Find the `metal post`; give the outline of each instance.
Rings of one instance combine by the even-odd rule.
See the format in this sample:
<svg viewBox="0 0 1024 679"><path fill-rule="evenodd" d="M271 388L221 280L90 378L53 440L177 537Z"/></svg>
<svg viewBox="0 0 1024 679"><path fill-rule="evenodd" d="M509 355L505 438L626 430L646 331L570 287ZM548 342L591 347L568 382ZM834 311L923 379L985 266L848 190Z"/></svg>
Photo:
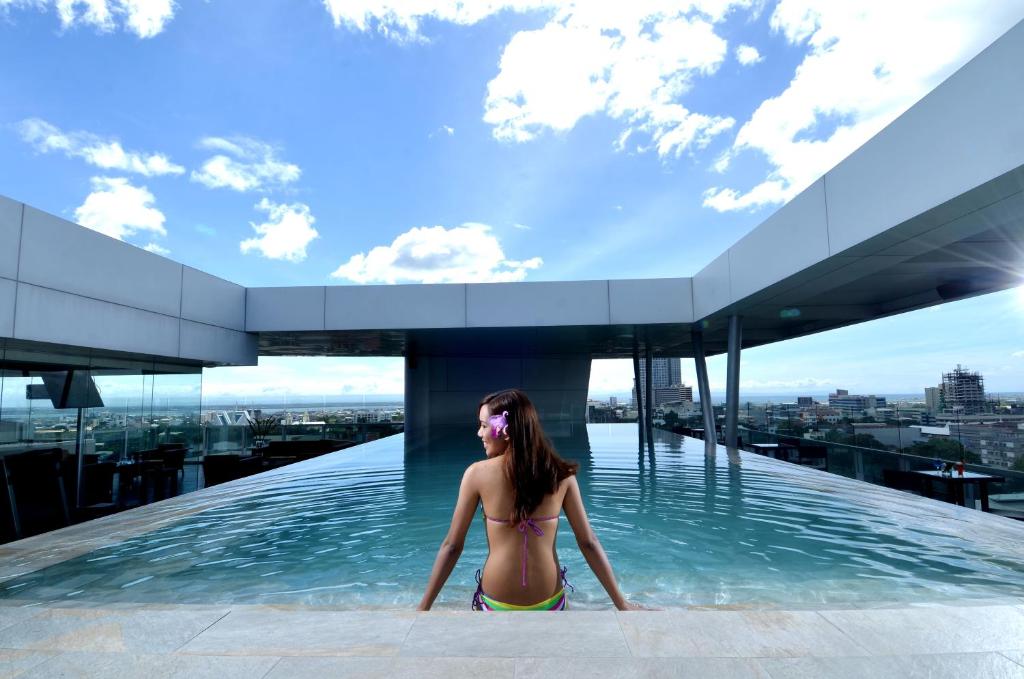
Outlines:
<svg viewBox="0 0 1024 679"><path fill-rule="evenodd" d="M77 413L76 448L76 462L77 468L76 473L75 496L75 509L82 509L82 488L83 470L84 442L83 409L78 407Z"/></svg>
<svg viewBox="0 0 1024 679"><path fill-rule="evenodd" d="M633 351L634 391L637 410L638 438L638 451L642 453L645 443L645 419L643 413L643 409L640 377L639 358L639 350L637 341L634 335Z"/></svg>
<svg viewBox="0 0 1024 679"><path fill-rule="evenodd" d="M899 454L902 455L903 453L902 445L901 426L901 420L900 420L898 404L895 406L896 414L897 431L898 439L898 444Z"/></svg>
<svg viewBox="0 0 1024 679"><path fill-rule="evenodd" d="M711 401L709 382L704 350L702 332L694 328L692 332L692 339L699 394L704 423L706 447L713 450L717 440L713 407Z"/></svg>
<svg viewBox="0 0 1024 679"><path fill-rule="evenodd" d="M725 440L726 447L736 447L738 442L738 412L740 361L742 322L740 317L735 314L729 317L728 336L727 378L726 401Z"/></svg>
<svg viewBox="0 0 1024 679"><path fill-rule="evenodd" d="M654 403L653 399L652 372L652 355L649 341L645 341L645 377L646 381L645 396L645 420L648 452L653 456L653 407Z"/></svg>

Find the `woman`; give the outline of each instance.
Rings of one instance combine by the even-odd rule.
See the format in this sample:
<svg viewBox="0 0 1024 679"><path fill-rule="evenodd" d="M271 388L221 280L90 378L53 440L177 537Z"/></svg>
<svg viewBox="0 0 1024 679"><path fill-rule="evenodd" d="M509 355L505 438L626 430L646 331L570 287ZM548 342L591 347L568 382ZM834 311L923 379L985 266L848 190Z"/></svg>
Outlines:
<svg viewBox="0 0 1024 679"><path fill-rule="evenodd" d="M619 611L639 608L626 600L616 584L610 564L587 518L576 476L578 465L561 459L543 433L536 410L522 390L510 389L486 396L479 405L478 431L487 459L471 464L464 474L449 531L440 548L418 610L429 610L460 557L467 532L479 502L483 505L489 553L481 575L477 572L478 589L472 603L475 610L565 610L565 569L560 569L555 547L559 513L563 509L583 555Z"/></svg>

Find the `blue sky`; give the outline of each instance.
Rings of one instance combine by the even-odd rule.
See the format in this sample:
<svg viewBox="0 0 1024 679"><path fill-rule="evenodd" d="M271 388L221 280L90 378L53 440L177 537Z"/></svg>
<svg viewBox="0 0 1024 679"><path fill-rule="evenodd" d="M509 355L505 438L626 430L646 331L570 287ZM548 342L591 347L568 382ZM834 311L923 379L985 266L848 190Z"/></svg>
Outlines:
<svg viewBox="0 0 1024 679"><path fill-rule="evenodd" d="M1 193L243 285L303 285L501 280L565 280L692 275L1024 16L1024 2L816 3L809 0L588 3L519 0L461 3L441 1L174 2L170 0L0 0L0 187ZM1024 391L1020 294L1010 291L746 352L742 388L749 393L826 392L837 387L882 393L917 392L958 363L983 372L992 391ZM401 393L401 360L264 359L259 368L207 370L203 391L217 395ZM629 363L601 361L593 367L592 394L628 392ZM724 362L711 362L712 384L724 384Z"/></svg>

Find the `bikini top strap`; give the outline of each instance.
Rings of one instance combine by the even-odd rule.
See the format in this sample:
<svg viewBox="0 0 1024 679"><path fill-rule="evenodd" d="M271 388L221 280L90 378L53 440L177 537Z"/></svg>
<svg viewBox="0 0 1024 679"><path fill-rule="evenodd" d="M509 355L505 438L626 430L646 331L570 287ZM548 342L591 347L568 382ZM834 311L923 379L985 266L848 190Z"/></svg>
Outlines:
<svg viewBox="0 0 1024 679"><path fill-rule="evenodd" d="M528 545L529 531L531 530L538 536L543 536L544 532L536 522L543 521L556 520L560 518L558 514L550 517L544 517L528 518L519 522L516 527L519 532L523 534L522 556L521 563L521 586L526 588L527 582ZM508 519L498 519L489 517L484 513L485 519L495 523L506 524L510 524L513 522Z"/></svg>
<svg viewBox="0 0 1024 679"><path fill-rule="evenodd" d="M560 518L560 515L553 515L555 516L543 517L533 517L526 520L527 521L537 522L542 521L556 520ZM483 515L486 520L496 523L505 524L509 524L513 522L508 519L501 519L488 516L484 513Z"/></svg>

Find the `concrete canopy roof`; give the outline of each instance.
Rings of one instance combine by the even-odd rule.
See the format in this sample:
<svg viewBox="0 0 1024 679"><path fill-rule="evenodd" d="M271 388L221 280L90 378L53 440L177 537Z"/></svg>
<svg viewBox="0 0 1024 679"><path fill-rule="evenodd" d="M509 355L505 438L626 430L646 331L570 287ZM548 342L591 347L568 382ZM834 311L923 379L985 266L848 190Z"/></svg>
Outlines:
<svg viewBox="0 0 1024 679"><path fill-rule="evenodd" d="M507 345L505 351L586 351L606 358L631 356L634 337L650 343L658 355L691 356L690 328L702 327L708 354L725 352L727 319L734 313L744 317L744 348L801 336L1016 286L1024 281L1024 28L1021 22L918 103L693 277L680 279L446 286L391 286L388 293L372 288L325 288L322 332L297 333L258 323L261 353L304 352L352 355L367 347L399 356L411 345L428 352ZM374 335L372 318L353 320L352 309L363 311L381 301L403 320ZM280 296L250 288L250 304L260 305L263 294ZM463 328L458 334L438 330ZM424 313L411 315L413 305Z"/></svg>

